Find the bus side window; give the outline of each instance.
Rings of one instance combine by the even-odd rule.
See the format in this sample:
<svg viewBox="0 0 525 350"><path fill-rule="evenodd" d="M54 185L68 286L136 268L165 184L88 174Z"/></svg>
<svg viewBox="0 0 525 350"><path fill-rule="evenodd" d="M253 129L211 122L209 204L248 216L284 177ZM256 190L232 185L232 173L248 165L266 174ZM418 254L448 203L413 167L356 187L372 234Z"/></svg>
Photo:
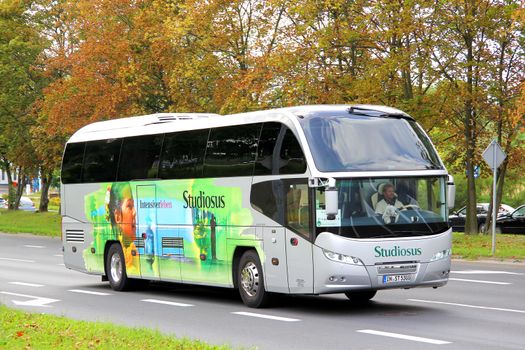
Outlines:
<svg viewBox="0 0 525 350"><path fill-rule="evenodd" d="M304 154L298 141L295 136L291 130L287 128L284 136L280 151L280 158L283 164L280 166L279 173L282 174L303 174L306 170L306 162Z"/></svg>
<svg viewBox="0 0 525 350"><path fill-rule="evenodd" d="M117 181L127 181L141 179L158 178L158 172L159 158L164 134L159 135L149 135L124 138L123 142L118 171Z"/></svg>
<svg viewBox="0 0 525 350"><path fill-rule="evenodd" d="M206 150L204 170L204 177L221 177L244 176L252 176L256 156L257 144L262 125L258 124L238 125L234 126L215 128L211 130Z"/></svg>
<svg viewBox="0 0 525 350"><path fill-rule="evenodd" d="M278 167L274 172L273 165L273 160L272 160L274 151L281 128L282 124L275 122L268 122L263 124L263 126L259 140L258 144L257 153L257 157L254 169L254 175L267 175L278 174Z"/></svg>
<svg viewBox="0 0 525 350"><path fill-rule="evenodd" d="M256 162L254 170L254 175L267 175L290 174L303 174L306 170L306 161L300 145L292 131L285 125L275 122L264 123L258 145Z"/></svg>
<svg viewBox="0 0 525 350"><path fill-rule="evenodd" d="M73 143L67 144L65 151L64 156L62 167L61 179L63 184L74 183L80 183L81 181L82 168L85 146L85 142L79 143ZM4 175L3 171L1 175Z"/></svg>
<svg viewBox="0 0 525 350"><path fill-rule="evenodd" d="M204 156L209 133L209 128L200 130L186 131L166 134L163 143L159 172L159 178L164 179L168 179L201 178L203 173Z"/></svg>
<svg viewBox="0 0 525 350"><path fill-rule="evenodd" d="M122 141L122 139L107 139L109 140L91 141L86 143L85 155L84 156L82 176L82 182L88 183L93 182L112 182L116 180L117 170Z"/></svg>

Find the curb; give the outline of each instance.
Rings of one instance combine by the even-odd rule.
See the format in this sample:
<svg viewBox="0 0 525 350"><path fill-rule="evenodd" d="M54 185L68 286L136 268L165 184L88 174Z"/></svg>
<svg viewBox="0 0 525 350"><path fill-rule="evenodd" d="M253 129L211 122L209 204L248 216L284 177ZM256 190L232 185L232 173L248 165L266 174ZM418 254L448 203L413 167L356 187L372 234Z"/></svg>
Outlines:
<svg viewBox="0 0 525 350"><path fill-rule="evenodd" d="M491 264L511 265L514 266L521 266L525 267L525 261L520 259L510 259L488 258L483 258L474 260L459 258L461 257L453 257L452 262L478 263Z"/></svg>

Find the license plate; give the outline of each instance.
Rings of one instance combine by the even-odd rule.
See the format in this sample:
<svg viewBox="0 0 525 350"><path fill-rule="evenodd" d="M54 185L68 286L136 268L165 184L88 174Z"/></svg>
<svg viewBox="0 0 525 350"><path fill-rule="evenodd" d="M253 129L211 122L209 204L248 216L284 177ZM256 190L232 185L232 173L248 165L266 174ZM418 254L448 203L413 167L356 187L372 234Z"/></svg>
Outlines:
<svg viewBox="0 0 525 350"><path fill-rule="evenodd" d="M410 282L412 279L412 275L410 274L406 274L404 275L384 275L383 278L383 282L384 284L393 283L406 282Z"/></svg>

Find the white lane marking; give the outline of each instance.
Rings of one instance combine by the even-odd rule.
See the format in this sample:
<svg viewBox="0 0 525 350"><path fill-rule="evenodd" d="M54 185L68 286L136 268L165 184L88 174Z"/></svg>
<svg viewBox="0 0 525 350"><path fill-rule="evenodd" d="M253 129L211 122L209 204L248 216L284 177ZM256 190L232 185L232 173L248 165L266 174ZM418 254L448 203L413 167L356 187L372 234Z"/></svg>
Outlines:
<svg viewBox="0 0 525 350"><path fill-rule="evenodd" d="M518 275L525 275L525 273L521 273L504 271L484 270L460 270L458 271L451 271L451 273L458 274L499 274Z"/></svg>
<svg viewBox="0 0 525 350"><path fill-rule="evenodd" d="M84 290L77 289L73 289L71 290L67 290L70 292L77 293L94 295L103 296L107 296L112 295L111 293L99 292Z"/></svg>
<svg viewBox="0 0 525 350"><path fill-rule="evenodd" d="M0 260L11 261L20 262L35 263L35 261L33 260L20 259L8 258L0 258Z"/></svg>
<svg viewBox="0 0 525 350"><path fill-rule="evenodd" d="M63 263L61 263L56 265L60 266L65 266L65 264Z"/></svg>
<svg viewBox="0 0 525 350"><path fill-rule="evenodd" d="M51 307L48 304L59 301L61 300L55 299L48 298L29 295L13 293L2 291L0 291L1 294L23 297L33 299L28 301L24 301L12 300L12 301L15 305L24 306Z"/></svg>
<svg viewBox="0 0 525 350"><path fill-rule="evenodd" d="M21 282L8 282L9 284L16 285L32 287L42 287L45 285L31 283Z"/></svg>
<svg viewBox="0 0 525 350"><path fill-rule="evenodd" d="M449 280L453 281L468 282L477 283L488 284L505 285L509 285L513 283L505 282L488 281L482 280L463 279L457 278L449 278Z"/></svg>
<svg viewBox="0 0 525 350"><path fill-rule="evenodd" d="M409 301L425 303L436 304L446 305L453 306L458 306L462 307L480 309L497 311L510 312L517 313L521 313L525 314L525 310L511 309L504 308L490 307L474 305L455 303L444 302L438 301L425 300L415 299L406 299Z"/></svg>
<svg viewBox="0 0 525 350"><path fill-rule="evenodd" d="M451 342L440 340L428 338L413 336L402 334L387 332L378 331L374 330L366 329L364 330L357 330L357 332L369 334L382 336L400 339L413 341L427 343L431 344L440 345L450 344Z"/></svg>
<svg viewBox="0 0 525 350"><path fill-rule="evenodd" d="M46 248L45 246L33 245L24 245L24 247L31 248L42 249Z"/></svg>
<svg viewBox="0 0 525 350"><path fill-rule="evenodd" d="M63 254L54 254L56 255L52 255L55 257L63 257Z"/></svg>
<svg viewBox="0 0 525 350"><path fill-rule="evenodd" d="M144 299L140 301L160 304L166 305L182 307L190 307L195 305L189 304L174 302L167 301L154 299Z"/></svg>
<svg viewBox="0 0 525 350"><path fill-rule="evenodd" d="M274 320L288 322L295 322L302 321L299 319L288 318L275 316L261 314L248 312L232 312L232 314L241 315L245 316L261 318Z"/></svg>

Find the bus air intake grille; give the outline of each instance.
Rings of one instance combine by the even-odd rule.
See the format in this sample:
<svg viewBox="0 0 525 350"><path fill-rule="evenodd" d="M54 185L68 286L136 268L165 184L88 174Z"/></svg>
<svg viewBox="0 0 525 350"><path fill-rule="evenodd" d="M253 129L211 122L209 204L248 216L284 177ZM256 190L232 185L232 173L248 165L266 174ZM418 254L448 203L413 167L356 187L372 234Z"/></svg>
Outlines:
<svg viewBox="0 0 525 350"><path fill-rule="evenodd" d="M183 248L183 238L167 237L163 237L162 240L162 247L165 248Z"/></svg>
<svg viewBox="0 0 525 350"><path fill-rule="evenodd" d="M66 230L66 242L84 243L84 236L85 238L84 232L83 230Z"/></svg>
<svg viewBox="0 0 525 350"><path fill-rule="evenodd" d="M143 248L145 247L145 243L143 238L136 238L135 241L135 246L138 248Z"/></svg>
<svg viewBox="0 0 525 350"><path fill-rule="evenodd" d="M417 272L418 266L418 264L388 264L390 265L386 265L378 266L377 269L379 274L392 274L409 273L413 273Z"/></svg>

